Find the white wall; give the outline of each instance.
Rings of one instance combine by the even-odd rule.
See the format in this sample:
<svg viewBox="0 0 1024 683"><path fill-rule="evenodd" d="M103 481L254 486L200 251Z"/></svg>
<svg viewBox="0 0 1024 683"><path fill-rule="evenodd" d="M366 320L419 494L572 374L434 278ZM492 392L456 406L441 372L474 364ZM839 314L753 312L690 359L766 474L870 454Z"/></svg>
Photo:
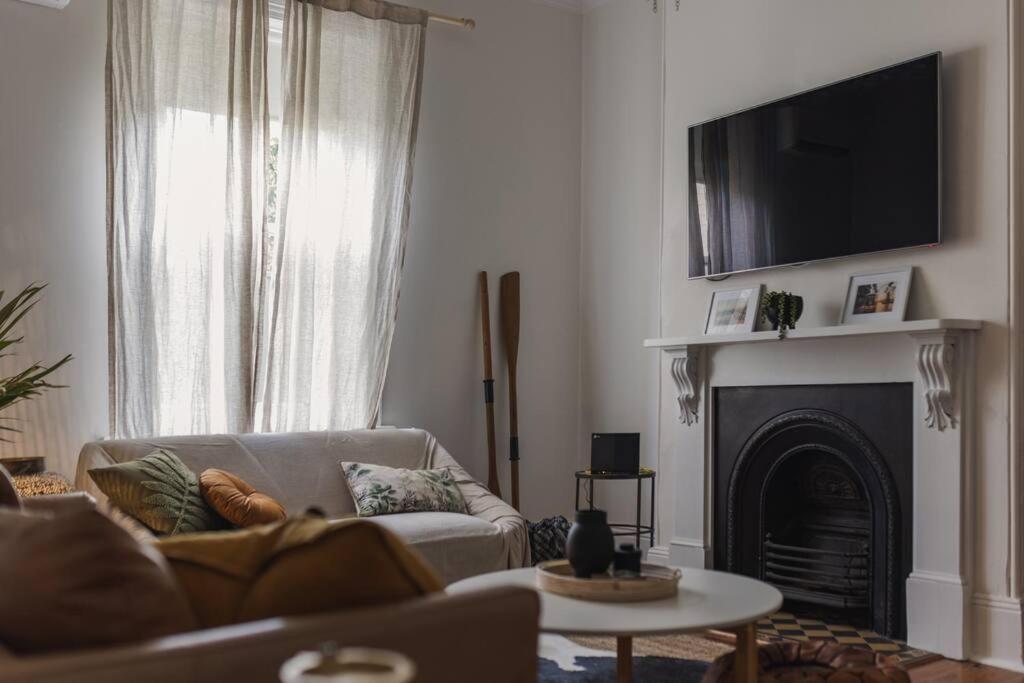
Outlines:
<svg viewBox="0 0 1024 683"><path fill-rule="evenodd" d="M686 0L679 11L666 11L666 121L661 311L664 337L700 333L712 289L764 283L770 288L792 290L805 296L806 310L801 325L834 325L850 272L909 264L917 267L908 318L963 317L985 320L978 351L979 423L975 459L976 553L972 591L976 620L975 657L1021 666L1019 602L1012 598L1008 551L1010 504L1008 498L1010 450L1008 440L1008 174L1007 3L1003 0L920 0L843 2L836 0L777 0L771 3ZM686 280L686 125L936 50L944 52L944 245L940 248L862 257L824 264L736 276L722 284ZM680 459L701 455L672 452L671 406L664 407L662 426L665 452ZM791 369L781 365L780 376Z"/></svg>
<svg viewBox="0 0 1024 683"><path fill-rule="evenodd" d="M36 361L52 362L71 352L76 359L53 380L70 386L19 406L7 413L24 420L13 444L0 444L0 457L43 455L51 469L71 473L81 444L108 432L104 115L105 3L89 0L72 3L66 10L57 11L6 0L0 0L0 288L9 295L33 281L49 281L44 299L20 326L26 337L17 357L0 360L0 376Z"/></svg>
<svg viewBox="0 0 1024 683"><path fill-rule="evenodd" d="M578 416L579 159L581 16L540 4L487 0L424 0L418 5L478 20L476 31L430 24L410 234L398 324L385 396L384 423L428 427L478 478L486 477L476 272L491 271L493 331L498 334L497 276L513 268L522 271L522 330L519 379L523 509L532 517L570 511ZM24 405L25 433L14 446L0 444L0 455L46 454L51 467L71 475L81 443L107 434L107 375L104 118L105 1L75 0L63 12L0 0L0 287L10 291L37 279L52 282L47 299L28 321L24 359L55 359L70 351L77 359L59 378L71 388ZM502 346L494 344L500 462L507 469L507 397Z"/></svg>
<svg viewBox="0 0 1024 683"><path fill-rule="evenodd" d="M662 115L662 20L641 2L613 2L585 14L583 45L583 135L580 309L580 398L579 469L588 466L592 432L640 432L642 464L653 467L657 465L658 385L658 357L641 346L642 338L658 336L660 314L658 305L660 237ZM607 508L614 521L633 521L635 488L626 482L604 482L595 489L597 506ZM644 498L644 523L648 521L649 499ZM645 483L642 495L651 495Z"/></svg>
<svg viewBox="0 0 1024 683"><path fill-rule="evenodd" d="M659 263L650 257L652 229L644 221L659 200L631 181L650 177L653 158L646 150L650 111L659 107L655 85L645 79L641 65L650 60L658 34L649 26L650 4L614 1L597 3L584 19L584 92L583 203L581 248L581 447L587 431L617 428L650 429L646 391L661 393L660 450L672 463L703 456L676 448L678 428L670 381L653 386L642 359L622 343L653 335L654 319L641 311L651 291L646 278L660 270L660 336L700 334L712 289L759 283L802 293L808 306L802 325L834 325L850 272L908 264L918 267L908 318L967 317L984 319L986 326L980 337L978 375L980 424L975 458L976 552L972 603L976 621L973 657L1021 668L1020 606L1008 552L1011 514L1008 494L1011 451L1008 442L1008 174L1007 3L1003 0L904 0L898 1L778 0L771 3L711 0L660 3L665 25L664 221ZM944 244L940 249L911 251L734 277L724 284L686 281L686 125L936 50L944 51ZM672 479L662 476L662 486L662 545L672 537ZM625 264L619 272L603 273L613 256ZM657 375L668 379L664 358Z"/></svg>
<svg viewBox="0 0 1024 683"><path fill-rule="evenodd" d="M522 318L518 373L522 511L531 519L570 511L578 410L580 81L581 20L579 15L538 4L500 0L424 0L418 5L479 21L474 32L436 25L430 28L414 181L412 215L397 327L384 398L384 424L421 426L430 430L475 476L486 481L486 453L477 272L487 269L490 279L499 464L502 469L502 491L508 500L508 431L506 366L499 332L498 277L509 270L521 271Z"/></svg>

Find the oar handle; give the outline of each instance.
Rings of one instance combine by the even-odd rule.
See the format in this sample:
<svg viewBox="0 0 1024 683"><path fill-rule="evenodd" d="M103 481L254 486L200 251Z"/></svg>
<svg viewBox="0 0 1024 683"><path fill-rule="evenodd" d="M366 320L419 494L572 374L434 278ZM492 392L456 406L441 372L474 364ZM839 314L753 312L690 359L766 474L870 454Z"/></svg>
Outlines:
<svg viewBox="0 0 1024 683"><path fill-rule="evenodd" d="M488 488L496 496L501 496L496 459L496 445L494 411L494 381L492 373L492 360L488 282L486 271L481 271L478 278L481 309L484 370L484 393L486 420L486 434L488 453Z"/></svg>

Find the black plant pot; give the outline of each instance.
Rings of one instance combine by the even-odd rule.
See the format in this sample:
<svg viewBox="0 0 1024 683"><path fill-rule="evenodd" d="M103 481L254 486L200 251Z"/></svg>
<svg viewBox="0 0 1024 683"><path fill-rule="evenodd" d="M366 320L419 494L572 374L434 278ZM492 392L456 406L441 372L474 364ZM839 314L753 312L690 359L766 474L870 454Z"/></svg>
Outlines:
<svg viewBox="0 0 1024 683"><path fill-rule="evenodd" d="M583 578L606 572L614 557L614 540L612 532L607 522L607 513L602 510L581 510L576 513L575 522L569 532L566 543L566 553L576 577Z"/></svg>
<svg viewBox="0 0 1024 683"><path fill-rule="evenodd" d="M780 311L776 306L770 305L766 305L764 309L764 316L772 326L772 330L778 330L780 325ZM793 296L795 311L795 316L793 320L788 322L788 327L795 329L795 325L801 316L803 311L803 301L802 296Z"/></svg>

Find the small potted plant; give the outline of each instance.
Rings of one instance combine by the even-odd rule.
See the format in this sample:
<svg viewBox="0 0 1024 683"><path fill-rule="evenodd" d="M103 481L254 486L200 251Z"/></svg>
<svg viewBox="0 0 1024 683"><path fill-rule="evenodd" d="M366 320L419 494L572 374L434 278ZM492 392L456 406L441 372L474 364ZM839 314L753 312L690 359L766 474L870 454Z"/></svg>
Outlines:
<svg viewBox="0 0 1024 683"><path fill-rule="evenodd" d="M764 296L761 311L762 319L772 325L772 329L779 332L779 339L785 338L788 329L795 329L796 324L803 312L803 297L784 291L771 291Z"/></svg>

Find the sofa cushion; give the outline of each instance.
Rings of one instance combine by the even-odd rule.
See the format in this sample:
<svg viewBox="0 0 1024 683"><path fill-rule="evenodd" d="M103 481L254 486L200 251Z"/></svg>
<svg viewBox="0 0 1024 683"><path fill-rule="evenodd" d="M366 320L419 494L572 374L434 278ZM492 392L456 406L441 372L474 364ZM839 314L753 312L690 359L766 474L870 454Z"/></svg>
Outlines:
<svg viewBox="0 0 1024 683"><path fill-rule="evenodd" d="M0 510L0 599L0 642L19 654L58 651L128 643L192 630L197 626L187 602L162 556L149 545L141 544L97 510L87 510L60 514L29 513Z"/></svg>
<svg viewBox="0 0 1024 683"><path fill-rule="evenodd" d="M135 461L89 470L89 475L113 504L140 521L155 532L165 534L186 533L224 528L226 524L203 499L196 475L172 453L162 450L158 450Z"/></svg>
<svg viewBox="0 0 1024 683"><path fill-rule="evenodd" d="M188 596L203 628L274 617L305 614L394 602L441 590L442 584L431 569L386 529L358 519L333 523L314 517L298 517L283 522L218 533L182 535L159 539L155 546L165 555Z"/></svg>
<svg viewBox="0 0 1024 683"><path fill-rule="evenodd" d="M437 512L421 512L367 518L367 521L382 526L395 534L416 551L432 566L447 584L479 574L508 568L504 547L505 540L500 528L477 517L462 514Z"/></svg>
<svg viewBox="0 0 1024 683"><path fill-rule="evenodd" d="M418 512L466 512L466 502L450 471L444 468L436 469L416 469L394 468L364 463L342 462L340 464L360 517L366 517L387 514Z"/></svg>
<svg viewBox="0 0 1024 683"><path fill-rule="evenodd" d="M285 509L273 498L258 491L238 476L224 470L213 468L204 471L199 477L200 489L204 499L219 515L236 527L242 528L281 521L287 517Z"/></svg>

